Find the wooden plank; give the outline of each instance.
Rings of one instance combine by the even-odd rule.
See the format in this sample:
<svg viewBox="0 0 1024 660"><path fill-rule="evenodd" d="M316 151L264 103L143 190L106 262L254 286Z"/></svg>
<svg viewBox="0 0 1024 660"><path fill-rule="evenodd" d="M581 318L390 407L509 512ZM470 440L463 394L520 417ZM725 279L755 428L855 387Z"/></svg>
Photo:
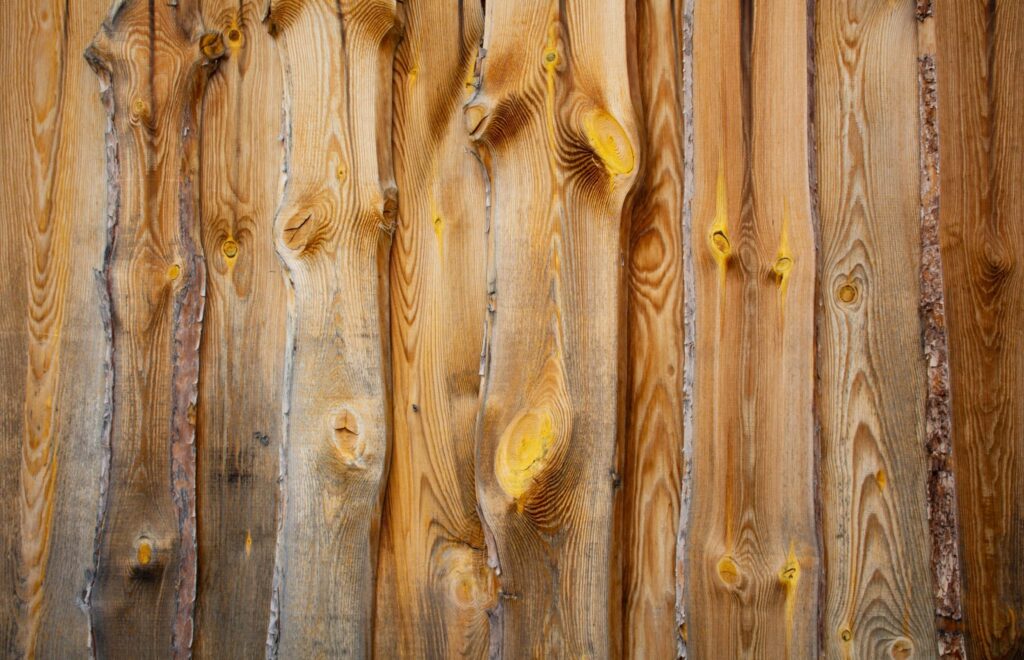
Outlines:
<svg viewBox="0 0 1024 660"><path fill-rule="evenodd" d="M822 532L827 580L823 606L823 651L827 657L927 657L936 654L925 494L928 469L923 445L926 381L918 318L920 246L916 11L913 3L826 1L817 2L815 101L820 213L818 406L820 423Z"/></svg>
<svg viewBox="0 0 1024 660"><path fill-rule="evenodd" d="M620 595L613 591L613 500L617 486L616 443L624 428L618 384L623 379L625 290L624 274L628 211L624 202L636 176L639 145L630 90L633 76L626 57L628 11L615 0L554 2L533 0L487 6L481 88L465 114L488 172L491 187L489 305L484 387L477 445L478 494L493 565L500 576L499 604L492 615L492 654L506 657L577 655L604 657L618 653L612 626Z"/></svg>
<svg viewBox="0 0 1024 660"><path fill-rule="evenodd" d="M485 184L480 166L470 150L461 106L474 90L474 69L483 28L483 13L479 1L460 2L457 9L450 0L428 0L407 4L403 39L396 52L394 140L396 178L401 196L391 262L391 333L394 388L394 438L379 558L375 642L376 653L383 657L486 657L489 640L487 612L493 605L497 587L487 561L485 543L476 505L473 434L477 415L480 378L478 372L486 299L485 262Z"/></svg>
<svg viewBox="0 0 1024 660"><path fill-rule="evenodd" d="M0 140L7 174L0 192L0 259L6 268L0 289L5 311L0 319L0 434L5 440L3 455L4 479L0 494L8 504L2 515L4 559L0 571L0 653L12 657L86 657L89 624L79 605L92 562L102 456L99 438L103 420L105 334L99 318L100 304L92 272L103 260L104 189L90 184L92 173L103 170L103 109L95 92L95 79L81 55L107 7L107 0L93 0L71 4L60 2L14 3L5 12L5 34L0 69L8 88L0 102Z"/></svg>
<svg viewBox="0 0 1024 660"><path fill-rule="evenodd" d="M939 136L941 171L940 231L946 288L953 411L954 468L959 506L967 651L968 657L1018 657L1024 654L1024 573L1024 453L1020 445L1024 426L1024 353L1020 349L1024 319L1024 271L1018 263L1024 248L1024 150L1021 143L1021 127L1024 123L1024 93L1017 79L1024 64L1024 5L1018 2L935 2L937 47Z"/></svg>
<svg viewBox="0 0 1024 660"><path fill-rule="evenodd" d="M187 657L190 653L196 568L194 453L195 402L205 273L196 220L197 121L205 81L224 48L219 35L204 31L195 3L183 0L175 5L129 0L115 4L86 55L106 88L103 95L110 117L107 153L109 248L105 272L112 337L112 392L109 433L109 478L91 606L95 652L101 656L141 655Z"/></svg>
<svg viewBox="0 0 1024 660"><path fill-rule="evenodd" d="M817 620L820 562L815 523L815 437L813 420L815 256L808 174L808 68L806 3L801 0L724 2L696 4L693 31L695 194L692 225L696 278L696 354L694 463L689 552L688 646L697 657L814 657L817 653Z"/></svg>
<svg viewBox="0 0 1024 660"><path fill-rule="evenodd" d="M201 352L197 428L199 555L195 651L198 657L256 657L264 652L269 616L275 548L278 465L283 420L282 408L287 298L280 262L275 250L273 222L277 205L283 147L280 140L283 90L276 46L262 23L262 1L206 0L203 6L204 22L224 35L227 56L211 80L204 101L201 162L202 238L208 277Z"/></svg>
<svg viewBox="0 0 1024 660"><path fill-rule="evenodd" d="M278 250L286 266L290 297L286 434L282 456L284 515L279 536L268 653L286 658L325 655L366 656L371 645L378 532L387 465L391 415L388 385L388 265L396 202L390 155L393 53L399 25L395 0L355 0L338 4L308 0L278 0L271 4L267 21L277 38L283 64L287 109L284 197L276 219Z"/></svg>
<svg viewBox="0 0 1024 660"><path fill-rule="evenodd" d="M678 634L676 616L676 549L680 520L680 502L683 473L683 224L682 2L645 0L637 3L636 42L642 122L640 126L641 150L645 155L633 199L629 271L629 349L627 423L623 449L621 510L623 566L623 649L627 657L668 658L676 653Z"/></svg>

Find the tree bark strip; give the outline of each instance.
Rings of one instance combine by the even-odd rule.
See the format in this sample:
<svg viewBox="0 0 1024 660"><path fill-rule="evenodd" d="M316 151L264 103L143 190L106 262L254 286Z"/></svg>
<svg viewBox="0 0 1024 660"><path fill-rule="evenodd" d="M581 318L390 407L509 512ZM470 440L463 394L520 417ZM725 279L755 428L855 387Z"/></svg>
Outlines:
<svg viewBox="0 0 1024 660"><path fill-rule="evenodd" d="M473 436L477 413L480 381L478 372L486 294L485 277L486 215L485 182L466 135L462 105L475 90L474 73L483 26L482 6L472 0L455 5L449 0L423 0L407 4L403 37L396 54L394 140L396 178L401 196L391 264L391 334L394 386L394 438L378 570L375 650L379 657L485 657L488 649L487 609L493 607L497 585L486 561L486 549L476 504Z"/></svg>
<svg viewBox="0 0 1024 660"><path fill-rule="evenodd" d="M492 199L487 351L477 447L478 495L493 564L500 577L499 604L492 613L492 656L567 655L607 657L616 653L618 593L613 592L613 500L619 481L615 444L624 431L619 386L624 379L625 319L624 271L628 213L625 200L636 175L640 149L631 95L632 72L625 52L632 11L616 0L554 2L535 0L487 6L481 90L466 111L467 125L478 145L490 179Z"/></svg>
<svg viewBox="0 0 1024 660"><path fill-rule="evenodd" d="M929 554L925 493L928 467L923 446L926 379L917 315L920 258L916 13L912 3L817 1L816 74L816 124L820 206L819 335L818 401L821 429L821 488L826 584L823 623L823 650L827 657L897 657L915 652L926 657L935 654Z"/></svg>
<svg viewBox="0 0 1024 660"><path fill-rule="evenodd" d="M5 656L84 657L88 652L88 622L79 606L92 562L101 454L104 331L98 317L99 303L91 272L102 262L103 239L90 229L103 225L104 190L87 184L103 166L103 109L95 93L95 80L81 54L106 9L107 0L72 3L55 2L16 3L7 8L0 70L8 86L0 104L0 142L7 174L0 192L0 260L5 266L0 290L5 310L0 320L0 389L4 393L0 415L0 434L5 440L2 464L5 476L0 492L8 504L0 521L5 531L0 581L0 650Z"/></svg>
<svg viewBox="0 0 1024 660"><path fill-rule="evenodd" d="M276 537L278 458L280 452L287 299L280 258L275 253L273 221L277 206L283 146L280 139L283 86L277 48L262 22L262 3L251 0L204 0L203 20L224 35L227 55L209 85L204 101L201 156L202 238L208 277L203 333L197 430L198 467L199 573L195 649L198 657L253 657L263 653L269 616Z"/></svg>
<svg viewBox="0 0 1024 660"><path fill-rule="evenodd" d="M626 657L670 657L676 652L678 632L676 618L676 549L684 468L683 445L683 212L682 1L644 0L637 3L636 39L642 112L641 149L645 156L633 202L629 270L629 316L628 421L623 450L622 491L619 513L623 552L623 646Z"/></svg>
<svg viewBox="0 0 1024 660"><path fill-rule="evenodd" d="M1024 64L1024 4L992 1L988 2L935 2L941 175L940 237L945 278L953 413L954 470L958 496L964 588L964 619L968 657L1014 657L1024 655L1024 513L1024 451L1021 444L1024 419L1024 353L1020 349L1024 310L1024 271L1018 262L1024 250L1024 153L1020 138L1024 117L1024 94L1017 79Z"/></svg>
<svg viewBox="0 0 1024 660"><path fill-rule="evenodd" d="M109 482L99 539L96 582L91 593L93 635L97 655L190 655L196 572L194 423L205 272L196 222L196 188L198 111L207 77L224 50L219 34L205 32L195 3L183 1L174 6L129 0L116 3L88 51L88 59L104 83L114 141L108 147L108 182L112 207L106 274L110 297L113 347Z"/></svg>
<svg viewBox="0 0 1024 660"><path fill-rule="evenodd" d="M275 594L268 652L287 658L329 654L365 656L371 647L379 522L385 483L391 421L387 348L388 324L388 266L396 203L391 163L391 117L393 53L400 27L394 0L350 0L339 4L309 0L275 0L266 19L281 48L286 94L286 181L276 226L278 250L286 266L291 299L289 353L290 385L286 386L287 435L282 456L284 516L280 531Z"/></svg>
<svg viewBox="0 0 1024 660"><path fill-rule="evenodd" d="M688 648L698 657L734 657L751 654L773 657L814 657L818 646L817 616L820 573L815 519L814 344L815 249L808 172L808 12L804 1L736 1L720 6L697 2L694 19L695 196L692 221L697 291L694 467L689 553Z"/></svg>

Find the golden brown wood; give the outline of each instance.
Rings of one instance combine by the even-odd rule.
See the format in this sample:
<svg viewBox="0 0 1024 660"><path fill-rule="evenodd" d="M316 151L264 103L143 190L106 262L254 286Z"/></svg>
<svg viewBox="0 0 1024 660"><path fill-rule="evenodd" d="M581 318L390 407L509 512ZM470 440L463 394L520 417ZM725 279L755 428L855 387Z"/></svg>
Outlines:
<svg viewBox="0 0 1024 660"><path fill-rule="evenodd" d="M499 656L580 655L605 657L615 653L613 590L612 509L617 482L616 443L622 432L619 390L625 344L625 198L636 176L639 146L630 89L631 74L625 53L629 14L621 1L553 2L537 0L487 5L481 90L466 111L467 126L477 140L491 186L489 299L484 389L477 447L478 495L493 565L499 573L500 591L491 631L492 652Z"/></svg>
<svg viewBox="0 0 1024 660"><path fill-rule="evenodd" d="M1024 118L1024 94L1017 78L1024 65L1024 4L1015 1L935 2L937 46L941 176L940 227L947 303L953 412L953 439L964 579L964 614L968 657L1019 657L1024 654L1024 523L1024 453L1020 439L1024 428L1024 354L1021 350L1021 328L1024 324L1024 270L1018 265L1024 246L1024 155L1020 139Z"/></svg>
<svg viewBox="0 0 1024 660"><path fill-rule="evenodd" d="M112 328L112 381L109 482L99 543L95 584L91 597L94 648L100 656L138 655L187 657L190 653L196 572L194 423L200 335L205 277L196 219L196 189L198 110L207 77L224 49L219 35L204 30L195 3L183 0L175 5L129 0L115 4L88 51L89 60L102 80L110 121L107 152L109 252L105 271Z"/></svg>
<svg viewBox="0 0 1024 660"><path fill-rule="evenodd" d="M481 168L470 150L461 106L474 90L474 70L483 27L482 7L475 1L423 0L407 4L403 38L396 53L394 139L396 178L401 195L391 263L391 333L394 388L394 438L378 568L375 651L378 657L486 657L489 636L487 609L494 606L496 584L487 563L483 534L477 511L474 474L474 435L480 380L478 372L486 300L485 263L485 184Z"/></svg>
<svg viewBox="0 0 1024 660"><path fill-rule="evenodd" d="M195 650L198 658L253 657L263 655L269 615L276 537L275 521L279 454L282 430L282 407L287 301L281 263L274 249L273 221L277 205L283 146L280 139L283 90L276 46L262 23L262 3L251 0L206 0L203 5L204 22L224 35L227 55L208 85L203 109L201 178L202 238L208 277L203 329L197 426L199 563Z"/></svg>
<svg viewBox="0 0 1024 660"><path fill-rule="evenodd" d="M0 523L4 529L0 570L0 651L6 657L86 657L89 622L76 601L86 587L99 500L98 474L103 460L99 438L103 417L105 333L100 322L98 289L93 284L93 269L102 264L104 189L92 177L103 168L103 109L95 90L95 79L81 55L108 5L107 0L17 3L5 8L0 72L8 88L0 100L0 141L5 173L0 191L0 261L4 267L0 291L4 311L0 318L0 437L4 438L2 495L5 503Z"/></svg>
<svg viewBox="0 0 1024 660"><path fill-rule="evenodd" d="M287 426L282 462L284 516L280 532L268 652L286 658L325 655L366 655L373 641L374 574L391 423L387 348L388 326L388 266L396 203L391 167L391 117L393 52L400 25L395 0L351 0L339 4L310 0L275 0L266 19L280 46L286 91L286 143L284 197L276 219L277 247L287 269L290 308L286 395Z"/></svg>
<svg viewBox="0 0 1024 660"><path fill-rule="evenodd" d="M916 12L912 3L818 0L817 9L815 97L820 219L818 408L820 421L822 530L828 579L823 606L823 650L827 657L930 657L936 654L925 497L928 468L923 443L926 381L918 318L920 247Z"/></svg>
<svg viewBox="0 0 1024 660"><path fill-rule="evenodd" d="M814 657L817 652L817 617L820 570L815 525L815 445L813 411L815 250L808 180L807 89L807 8L801 0L734 0L723 4L697 3L694 18L695 195L692 224L697 300L694 466L689 549L688 648L699 657Z"/></svg>
<svg viewBox="0 0 1024 660"><path fill-rule="evenodd" d="M645 156L633 202L629 272L629 348L627 428L623 449L621 511L623 567L623 649L627 657L671 658L677 651L676 600L676 550L683 471L683 168L682 57L682 2L646 0L637 3L636 38L642 111L641 144Z"/></svg>

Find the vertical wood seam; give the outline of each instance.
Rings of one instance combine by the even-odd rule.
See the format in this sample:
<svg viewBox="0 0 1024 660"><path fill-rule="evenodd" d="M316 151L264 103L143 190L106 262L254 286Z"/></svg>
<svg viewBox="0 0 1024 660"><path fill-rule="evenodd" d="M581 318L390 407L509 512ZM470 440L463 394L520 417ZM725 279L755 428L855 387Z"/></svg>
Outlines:
<svg viewBox="0 0 1024 660"><path fill-rule="evenodd" d="M941 200L937 73L935 56L934 9L932 0L917 0L918 39L918 62L921 262L919 268L921 289L919 306L922 348L926 362L925 443L930 465L926 498L931 546L931 561L934 590L936 639L939 655L944 658L966 658L966 651L962 629L961 578L956 480L953 465L951 386L945 313L945 298L939 228L939 212Z"/></svg>

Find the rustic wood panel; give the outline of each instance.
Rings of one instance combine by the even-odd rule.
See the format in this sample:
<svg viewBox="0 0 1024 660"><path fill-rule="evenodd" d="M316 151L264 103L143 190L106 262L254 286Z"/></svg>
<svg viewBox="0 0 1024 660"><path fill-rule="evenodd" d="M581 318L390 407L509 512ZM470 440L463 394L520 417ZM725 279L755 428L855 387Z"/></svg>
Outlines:
<svg viewBox="0 0 1024 660"><path fill-rule="evenodd" d="M195 401L205 275L197 224L196 191L198 109L207 77L224 49L218 34L204 32L196 3L183 1L174 6L130 0L115 5L89 49L88 58L107 87L104 96L112 122L108 138L107 173L110 252L105 269L112 327L112 414L109 432L110 465L91 613L96 653L189 656L196 577L194 453Z"/></svg>
<svg viewBox="0 0 1024 660"><path fill-rule="evenodd" d="M16 3L6 8L0 72L8 84L0 103L0 141L6 174L0 191L0 261L5 266L0 288L5 311L0 317L0 433L4 439L3 468L3 559L0 569L0 651L4 656L83 657L87 654L88 620L78 604L88 584L99 499L99 474L103 460L99 437L103 422L105 332L101 322L99 293L92 272L103 263L104 236L93 229L103 226L105 189L92 185L93 173L103 171L103 109L96 91L96 80L81 55L107 8L107 0L92 0L71 4L60 2Z"/></svg>
<svg viewBox="0 0 1024 660"><path fill-rule="evenodd" d="M827 580L823 621L823 650L828 657L899 657L912 653L926 658L936 653L925 494L928 469L923 441L926 381L918 318L920 246L916 11L913 3L822 1L817 2L815 110L820 210L819 320L819 397L822 531Z"/></svg>
<svg viewBox="0 0 1024 660"><path fill-rule="evenodd" d="M1021 443L1024 415L1024 353L1020 350L1024 320L1024 272L1018 263L1024 248L1024 150L1021 140L1024 123L1024 94L1017 78L1024 64L1024 5L1018 2L935 2L938 75L938 101L941 178L940 230L946 288L953 411L953 442L961 534L967 652L969 657L1015 657L1024 655L1024 530L1024 454Z"/></svg>
<svg viewBox="0 0 1024 660"><path fill-rule="evenodd" d="M383 657L486 657L489 641L487 611L494 603L496 588L477 511L474 469L474 436L480 383L479 364L486 302L485 253L486 190L482 170L470 149L461 106L474 91L474 71L483 28L483 13L479 1L426 0L407 4L403 38L396 52L394 142L396 179L401 196L391 264L391 333L394 386L394 436L377 576L376 655Z"/></svg>
<svg viewBox="0 0 1024 660"><path fill-rule="evenodd" d="M399 26L394 0L356 0L340 4L306 0L279 0L271 3L267 23L277 39L283 64L287 113L284 197L276 219L277 246L288 272L289 298L286 401L287 427L282 460L284 518L279 536L268 653L288 658L329 654L365 656L371 646L377 542L386 471L391 412L388 385L388 266L396 203L391 167L391 117L393 52Z"/></svg>
<svg viewBox="0 0 1024 660"><path fill-rule="evenodd" d="M667 658L675 655L677 642L676 599L676 548L680 519L680 501L683 470L683 221L682 2L646 0L637 3L636 38L641 115L641 150L645 155L633 201L629 270L627 430L622 445L622 495L618 514L621 526L623 562L622 593L622 639L626 656Z"/></svg>
<svg viewBox="0 0 1024 660"><path fill-rule="evenodd" d="M467 122L482 153L491 185L489 303L485 377L477 450L478 493L493 564L499 572L500 591L491 631L492 652L507 657L555 654L606 656L615 652L609 618L618 607L611 590L613 498L618 485L615 444L623 429L618 388L625 345L625 199L636 175L639 145L630 90L632 75L625 55L627 14L623 3L611 1L554 3L537 1L487 6L481 90L467 109Z"/></svg>
<svg viewBox="0 0 1024 660"><path fill-rule="evenodd" d="M815 252L808 175L808 68L806 3L794 0L696 4L693 32L695 176L692 228L697 296L694 466L689 548L688 647L699 657L734 657L751 654L773 657L811 657L817 654L817 619L820 563L815 521L815 441L813 411Z"/></svg>
<svg viewBox="0 0 1024 660"><path fill-rule="evenodd" d="M283 91L277 48L262 21L263 3L247 0L203 0L203 16L207 26L223 34L227 55L208 85L203 108L201 178L201 238L207 266L207 284L200 363L197 428L198 571L195 652L198 657L254 657L263 654L269 616L275 548L278 464L282 430L282 407L287 299L280 261L274 249L273 221L277 205L283 146L280 140Z"/></svg>

